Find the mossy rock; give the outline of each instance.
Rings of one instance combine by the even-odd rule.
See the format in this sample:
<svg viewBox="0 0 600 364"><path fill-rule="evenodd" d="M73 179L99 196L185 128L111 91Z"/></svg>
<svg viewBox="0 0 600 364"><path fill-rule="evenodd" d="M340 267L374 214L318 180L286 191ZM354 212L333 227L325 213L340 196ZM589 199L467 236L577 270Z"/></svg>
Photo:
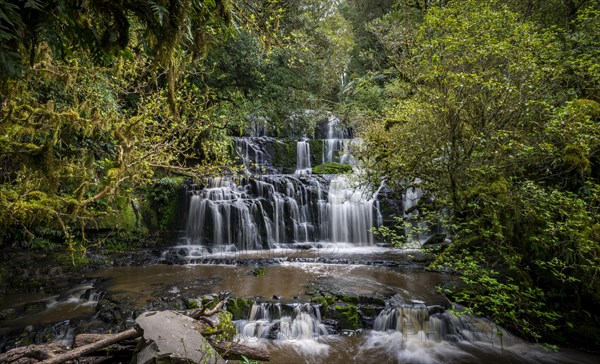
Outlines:
<svg viewBox="0 0 600 364"><path fill-rule="evenodd" d="M311 162L313 166L314 166L321 163L323 154L323 140L321 139L312 139L307 142L310 146Z"/></svg>
<svg viewBox="0 0 600 364"><path fill-rule="evenodd" d="M273 157L273 164L275 168L281 169L283 173L293 173L296 168L296 140L285 140L281 143L277 143L275 149L274 147L275 153Z"/></svg>
<svg viewBox="0 0 600 364"><path fill-rule="evenodd" d="M313 174L347 174L352 172L352 168L350 165L333 162L329 162L315 166L312 170Z"/></svg>
<svg viewBox="0 0 600 364"><path fill-rule="evenodd" d="M254 301L252 299L242 298L237 298L233 299L228 299L227 304L226 310L232 314L234 320L238 320L247 318Z"/></svg>
<svg viewBox="0 0 600 364"><path fill-rule="evenodd" d="M322 293L311 298L311 302L314 303L321 304L325 309L337 301L337 297L333 295L328 292L320 292Z"/></svg>
<svg viewBox="0 0 600 364"><path fill-rule="evenodd" d="M355 330L360 327L359 315L357 305L351 304L341 303L343 304L337 304L329 309L334 309L334 316L338 321L338 326L340 329Z"/></svg>
<svg viewBox="0 0 600 364"><path fill-rule="evenodd" d="M359 303L359 297L354 295L342 294L338 294L337 297L338 300L344 303L348 303L357 304Z"/></svg>
<svg viewBox="0 0 600 364"><path fill-rule="evenodd" d="M96 224L93 228L113 230L137 230L140 226L140 220L130 200L126 198L121 198L116 201L116 206L113 211L102 217L96 218Z"/></svg>

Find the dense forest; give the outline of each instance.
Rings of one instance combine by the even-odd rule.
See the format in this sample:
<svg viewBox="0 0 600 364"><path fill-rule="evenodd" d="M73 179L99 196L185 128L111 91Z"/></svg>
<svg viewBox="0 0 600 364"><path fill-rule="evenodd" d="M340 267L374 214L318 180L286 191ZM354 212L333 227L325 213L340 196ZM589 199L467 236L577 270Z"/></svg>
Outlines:
<svg viewBox="0 0 600 364"><path fill-rule="evenodd" d="M364 141L355 151L366 179L378 186L382 180L396 194L416 185L427 194L420 202L418 217L447 227L453 244L436 255L429 269L455 274L461 282L442 290L450 299L530 340L559 344L568 343L594 349L600 347L600 39L600 2L596 0L395 0L267 0L253 1L201 0L113 1L16 0L0 2L0 245L5 249L66 251L73 263L84 264L88 248L133 248L139 238L166 227L172 217L154 204L169 200L181 179L240 173L231 138L267 120L271 135L296 137L313 128L320 114L334 113ZM378 229L379 238L400 246L405 242L403 226L411 222L399 218L396 225ZM136 222L136 211L145 209L154 212L154 221L144 226ZM108 227L121 232L111 239L93 239L94 232Z"/></svg>

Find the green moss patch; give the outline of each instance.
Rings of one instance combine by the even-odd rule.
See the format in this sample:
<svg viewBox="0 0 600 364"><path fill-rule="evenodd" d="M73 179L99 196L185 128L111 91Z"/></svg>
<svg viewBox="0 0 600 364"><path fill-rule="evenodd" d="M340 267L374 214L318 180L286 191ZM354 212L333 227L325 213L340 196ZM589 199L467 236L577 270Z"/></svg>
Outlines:
<svg viewBox="0 0 600 364"><path fill-rule="evenodd" d="M347 174L352 172L352 168L350 165L333 162L329 162L319 165L315 166L312 170L313 174Z"/></svg>

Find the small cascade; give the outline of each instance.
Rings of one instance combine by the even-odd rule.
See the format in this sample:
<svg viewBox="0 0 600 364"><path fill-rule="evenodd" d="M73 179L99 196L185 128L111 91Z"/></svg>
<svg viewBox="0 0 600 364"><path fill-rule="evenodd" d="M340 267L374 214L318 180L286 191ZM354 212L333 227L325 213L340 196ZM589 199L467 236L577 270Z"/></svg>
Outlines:
<svg viewBox="0 0 600 364"><path fill-rule="evenodd" d="M58 309L64 305L74 305L89 306L93 307L97 305L104 293L95 289L92 285L82 285L74 288L57 296L54 296L46 300L46 309Z"/></svg>
<svg viewBox="0 0 600 364"><path fill-rule="evenodd" d="M266 136L252 136L248 137L236 137L232 138L236 152L240 159L247 173L278 173L277 169L273 167L272 155L272 150L283 143L272 137Z"/></svg>
<svg viewBox="0 0 600 364"><path fill-rule="evenodd" d="M375 220L376 200L374 195L363 188L351 186L350 182L346 176L339 176L330 182L330 186L327 205L327 213L329 217L329 223L328 230L331 242L344 242L362 245L372 245L375 241L370 231L375 225Z"/></svg>
<svg viewBox="0 0 600 364"><path fill-rule="evenodd" d="M308 303L297 303L287 304L266 302L268 303L257 303L253 304L248 319L237 321L236 324L240 339L303 340L308 340L317 338L328 334L326 327L321 322L321 317L319 307Z"/></svg>
<svg viewBox="0 0 600 364"><path fill-rule="evenodd" d="M347 151L347 146L349 145L350 141L347 129L341 128L339 118L333 116L329 116L327 124L327 128L326 137L323 141L322 158L322 163L334 162L343 163L349 163L350 156Z"/></svg>
<svg viewBox="0 0 600 364"><path fill-rule="evenodd" d="M391 331L401 333L405 340L413 338L422 341L426 340L434 342L481 342L498 346L507 345L512 345L522 342L517 338L511 335L503 329L487 320L466 315L457 316L437 306L428 307L420 302L416 304L402 304L389 307L380 312L374 322L374 331L387 332Z"/></svg>
<svg viewBox="0 0 600 364"><path fill-rule="evenodd" d="M310 153L310 145L307 140L297 141L296 164L296 168L295 175L309 175L312 171L310 159L311 154Z"/></svg>

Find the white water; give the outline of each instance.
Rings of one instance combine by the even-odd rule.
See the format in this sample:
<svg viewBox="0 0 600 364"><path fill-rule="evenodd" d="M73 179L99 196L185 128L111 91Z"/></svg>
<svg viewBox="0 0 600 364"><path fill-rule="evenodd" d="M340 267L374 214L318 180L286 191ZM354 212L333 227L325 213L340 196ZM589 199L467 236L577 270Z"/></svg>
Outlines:
<svg viewBox="0 0 600 364"><path fill-rule="evenodd" d="M273 249L284 245L314 243L348 243L358 246L374 245L374 239L369 230L380 223L378 208L374 193L363 187L353 186L347 177L339 176L329 181L315 178L303 179L289 175L280 175L241 179L237 184L232 179L220 178L209 179L204 189L190 192L190 197L186 228L186 237L188 245L201 247L201 253L208 253L247 250Z"/></svg>
<svg viewBox="0 0 600 364"><path fill-rule="evenodd" d="M297 142L296 163L296 168L295 175L309 175L312 171L310 157L311 159L310 148L310 144L306 140L302 140Z"/></svg>

